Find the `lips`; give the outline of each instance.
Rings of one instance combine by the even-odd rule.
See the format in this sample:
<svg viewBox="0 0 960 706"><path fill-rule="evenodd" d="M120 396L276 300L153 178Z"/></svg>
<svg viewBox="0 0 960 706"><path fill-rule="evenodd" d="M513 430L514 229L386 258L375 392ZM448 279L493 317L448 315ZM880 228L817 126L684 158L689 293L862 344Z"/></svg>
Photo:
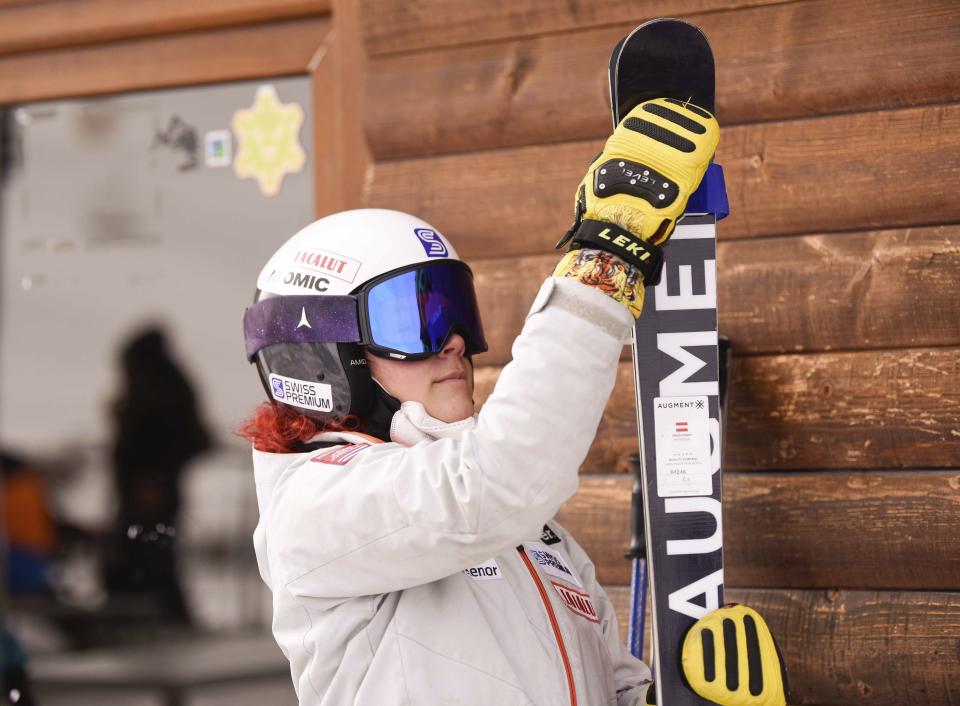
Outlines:
<svg viewBox="0 0 960 706"><path fill-rule="evenodd" d="M466 380L466 376L465 371L455 371L435 381L435 382L440 383L444 382L462 380Z"/></svg>

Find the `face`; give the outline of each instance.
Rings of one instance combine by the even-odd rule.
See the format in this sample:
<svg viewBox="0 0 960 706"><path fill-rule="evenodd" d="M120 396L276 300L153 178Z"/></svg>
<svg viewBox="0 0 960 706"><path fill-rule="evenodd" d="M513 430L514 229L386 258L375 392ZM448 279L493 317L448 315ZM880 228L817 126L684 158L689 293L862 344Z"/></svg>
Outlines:
<svg viewBox="0 0 960 706"><path fill-rule="evenodd" d="M368 355L368 366L373 377L383 386L385 390L401 402L416 401L422 403L429 415L443 422L455 422L472 416L474 412L473 392L474 388L472 363L466 355L465 340L458 334L453 334L442 352L422 360L404 361Z"/></svg>

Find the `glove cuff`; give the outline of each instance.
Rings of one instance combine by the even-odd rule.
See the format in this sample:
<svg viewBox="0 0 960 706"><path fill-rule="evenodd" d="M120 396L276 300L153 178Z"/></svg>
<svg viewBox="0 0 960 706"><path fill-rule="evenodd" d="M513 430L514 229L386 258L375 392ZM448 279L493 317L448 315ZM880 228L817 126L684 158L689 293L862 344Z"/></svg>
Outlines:
<svg viewBox="0 0 960 706"><path fill-rule="evenodd" d="M593 249L576 249L566 253L557 265L553 275L557 278L571 278L598 290L625 306L635 319L641 315L644 298L643 280L639 270L620 260L610 252Z"/></svg>
<svg viewBox="0 0 960 706"><path fill-rule="evenodd" d="M663 248L644 241L629 231L612 223L589 219L581 220L572 237L574 247L596 248L613 254L641 272L645 286L654 286L659 284L663 265Z"/></svg>

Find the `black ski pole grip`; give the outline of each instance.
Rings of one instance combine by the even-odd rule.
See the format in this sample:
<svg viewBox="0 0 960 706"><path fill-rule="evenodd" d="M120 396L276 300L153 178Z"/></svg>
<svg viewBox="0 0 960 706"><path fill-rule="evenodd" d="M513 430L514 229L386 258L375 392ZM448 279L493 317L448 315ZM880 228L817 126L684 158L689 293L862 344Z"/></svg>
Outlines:
<svg viewBox="0 0 960 706"><path fill-rule="evenodd" d="M625 553L625 557L629 559L641 558L646 559L647 552L646 547L644 516L642 466L639 454L631 454L629 460L634 476L632 491L631 516L631 535L630 544Z"/></svg>

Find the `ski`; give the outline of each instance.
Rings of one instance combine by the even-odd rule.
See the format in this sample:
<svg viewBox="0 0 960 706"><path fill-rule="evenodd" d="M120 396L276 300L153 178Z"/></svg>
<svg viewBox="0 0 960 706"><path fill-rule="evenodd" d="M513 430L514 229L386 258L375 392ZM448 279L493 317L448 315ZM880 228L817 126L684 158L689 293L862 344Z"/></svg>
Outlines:
<svg viewBox="0 0 960 706"><path fill-rule="evenodd" d="M643 576L648 574L652 604L652 659L657 693L655 702L663 706L684 706L707 703L690 689L681 675L680 652L683 638L696 619L723 604L723 565L721 499L721 415L716 298L716 221L728 214L721 167L712 163L665 248L665 265L659 285L648 287L643 312L635 328L633 351L642 483L633 501L643 503L647 567L638 566L644 552L636 550L632 623L642 625L643 604L636 592L644 589ZM640 25L615 47L610 60L610 97L614 125L640 101L658 97L674 98L714 112L714 61L709 44L699 28L677 19L658 19ZM631 630L631 646L643 644L643 635Z"/></svg>

